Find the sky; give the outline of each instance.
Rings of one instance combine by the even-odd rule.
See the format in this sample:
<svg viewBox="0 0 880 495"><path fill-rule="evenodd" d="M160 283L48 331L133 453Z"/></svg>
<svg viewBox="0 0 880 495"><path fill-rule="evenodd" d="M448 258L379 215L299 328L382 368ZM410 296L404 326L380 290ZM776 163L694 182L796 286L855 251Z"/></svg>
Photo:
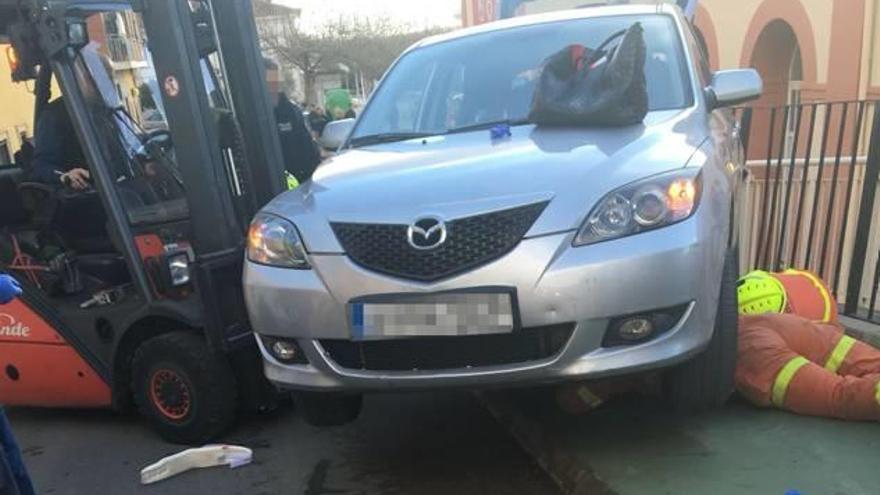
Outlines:
<svg viewBox="0 0 880 495"><path fill-rule="evenodd" d="M302 21L309 24L315 23L319 24L325 19L332 19L337 18L341 15L378 16L386 16L398 21L412 25L417 28L440 26L460 27L460 20L461 0L273 0L274 3L302 9Z"/></svg>

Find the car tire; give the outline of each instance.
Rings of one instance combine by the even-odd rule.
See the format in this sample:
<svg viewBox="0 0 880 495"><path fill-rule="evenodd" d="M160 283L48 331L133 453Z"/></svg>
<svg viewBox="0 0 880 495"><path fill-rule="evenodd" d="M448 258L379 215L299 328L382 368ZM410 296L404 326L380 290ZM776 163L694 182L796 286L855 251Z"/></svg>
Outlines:
<svg viewBox="0 0 880 495"><path fill-rule="evenodd" d="M665 395L674 410L685 413L706 411L722 406L731 396L735 387L734 377L738 350L738 311L736 295L736 287L738 275L738 255L736 250L729 250L725 258L720 294L713 335L706 350L691 360L668 371L664 379Z"/></svg>
<svg viewBox="0 0 880 495"><path fill-rule="evenodd" d="M202 337L196 334L181 331L165 334L146 341L135 351L132 363L132 388L139 411L151 424L161 437L172 443L192 445L200 445L212 440L227 430L235 421L238 405L236 380L231 365L226 357L210 349Z"/></svg>
<svg viewBox="0 0 880 495"><path fill-rule="evenodd" d="M355 421L361 412L364 397L360 394L343 394L320 392L299 392L294 395L295 402L301 411L306 422L312 426L321 427L341 426Z"/></svg>

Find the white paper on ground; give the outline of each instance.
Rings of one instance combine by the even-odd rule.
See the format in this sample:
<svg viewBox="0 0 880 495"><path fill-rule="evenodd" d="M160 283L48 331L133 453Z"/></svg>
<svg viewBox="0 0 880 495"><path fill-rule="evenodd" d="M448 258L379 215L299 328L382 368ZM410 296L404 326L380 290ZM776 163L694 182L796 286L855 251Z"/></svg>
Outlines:
<svg viewBox="0 0 880 495"><path fill-rule="evenodd" d="M164 458L153 464L141 469L141 484L148 484L154 483L171 477L186 471L193 469L227 465L231 468L236 468L249 464L252 460L253 455L252 450L245 447L230 445L210 445L199 448L189 449Z"/></svg>

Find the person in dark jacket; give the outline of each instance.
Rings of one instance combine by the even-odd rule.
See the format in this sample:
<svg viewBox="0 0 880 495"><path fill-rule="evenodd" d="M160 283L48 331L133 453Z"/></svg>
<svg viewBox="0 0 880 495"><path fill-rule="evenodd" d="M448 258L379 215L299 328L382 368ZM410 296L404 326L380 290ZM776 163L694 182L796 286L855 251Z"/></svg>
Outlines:
<svg viewBox="0 0 880 495"><path fill-rule="evenodd" d="M33 161L33 165L30 174L30 180L51 185L59 185L66 184L76 190L83 190L89 187L90 174L81 148L70 118L62 98L57 98L48 104L41 112L36 125Z"/></svg>
<svg viewBox="0 0 880 495"><path fill-rule="evenodd" d="M315 105L311 105L309 115L309 124L314 134L318 136L322 134L327 122L325 113L323 109Z"/></svg>
<svg viewBox="0 0 880 495"><path fill-rule="evenodd" d="M35 491L29 475L23 462L20 450L12 433L11 427L1 406L0 408L0 495L34 495ZM21 294L21 289L17 281L9 275L0 274L0 304L6 304L10 302Z"/></svg>
<svg viewBox="0 0 880 495"><path fill-rule="evenodd" d="M270 97L274 104L274 114L276 121L286 170L300 183L310 179L321 160L320 153L305 123L302 109L288 98L279 88L279 76L277 66L271 61L266 61L267 81Z"/></svg>

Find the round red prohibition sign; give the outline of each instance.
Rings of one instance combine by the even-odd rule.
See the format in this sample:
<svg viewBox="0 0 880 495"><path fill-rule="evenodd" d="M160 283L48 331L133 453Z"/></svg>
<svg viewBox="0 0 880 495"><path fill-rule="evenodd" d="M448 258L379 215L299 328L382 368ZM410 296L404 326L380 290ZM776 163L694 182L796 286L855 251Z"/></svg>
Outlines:
<svg viewBox="0 0 880 495"><path fill-rule="evenodd" d="M164 83L164 89L167 96L171 97L175 97L179 94L180 90L179 83L175 76L170 75L165 78Z"/></svg>

